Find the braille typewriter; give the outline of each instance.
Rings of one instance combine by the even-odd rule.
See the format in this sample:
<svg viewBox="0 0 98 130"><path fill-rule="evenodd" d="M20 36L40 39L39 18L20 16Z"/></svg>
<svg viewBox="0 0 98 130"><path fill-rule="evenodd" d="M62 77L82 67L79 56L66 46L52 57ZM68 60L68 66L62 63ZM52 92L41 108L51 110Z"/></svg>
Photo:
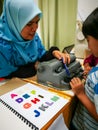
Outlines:
<svg viewBox="0 0 98 130"><path fill-rule="evenodd" d="M70 64L66 64L66 66L70 74L68 76L68 74L66 70L63 62L62 61L62 60L53 59L53 60L48 61L39 63L37 73L37 81L42 84L46 85L46 86L55 88L56 89L63 90L67 90L71 89L69 82L70 82L70 81L73 77L77 77L82 78L83 70L83 69L79 61L77 61L75 56L74 54L70 54L70 58L71 58Z"/></svg>

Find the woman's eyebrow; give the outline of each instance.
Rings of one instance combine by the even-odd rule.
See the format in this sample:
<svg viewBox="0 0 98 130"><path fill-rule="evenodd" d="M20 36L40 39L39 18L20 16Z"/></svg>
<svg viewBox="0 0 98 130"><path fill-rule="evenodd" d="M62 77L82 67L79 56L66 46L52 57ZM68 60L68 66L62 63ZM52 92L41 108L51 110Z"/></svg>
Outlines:
<svg viewBox="0 0 98 130"><path fill-rule="evenodd" d="M40 18L36 20L32 20L28 23L32 22L30 23L35 22L40 20L40 19Z"/></svg>

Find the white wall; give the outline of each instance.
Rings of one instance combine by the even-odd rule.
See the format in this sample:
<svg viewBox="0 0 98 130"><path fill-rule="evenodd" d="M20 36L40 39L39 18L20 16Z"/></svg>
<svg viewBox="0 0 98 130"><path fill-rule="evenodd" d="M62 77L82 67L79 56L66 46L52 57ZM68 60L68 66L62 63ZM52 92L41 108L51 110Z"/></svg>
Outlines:
<svg viewBox="0 0 98 130"><path fill-rule="evenodd" d="M98 7L98 0L78 0L78 19L84 21L87 16L97 7Z"/></svg>
<svg viewBox="0 0 98 130"><path fill-rule="evenodd" d="M89 14L97 7L98 7L98 0L78 0L78 9L77 16L77 20L80 20L82 22L86 19ZM88 46L86 39L80 40L81 36L80 38L81 35L80 34L82 33L80 28L78 27L80 26L77 26L76 31L76 37L75 46L74 50L76 57L80 58L84 58L85 50L86 48L87 50ZM77 25L79 25L78 23Z"/></svg>

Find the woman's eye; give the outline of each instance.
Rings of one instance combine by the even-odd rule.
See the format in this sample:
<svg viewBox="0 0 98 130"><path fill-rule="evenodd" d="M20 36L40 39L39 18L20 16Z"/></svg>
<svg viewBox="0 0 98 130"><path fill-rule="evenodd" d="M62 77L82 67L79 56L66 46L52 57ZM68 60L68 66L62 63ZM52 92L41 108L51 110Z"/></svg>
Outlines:
<svg viewBox="0 0 98 130"><path fill-rule="evenodd" d="M33 23L28 23L27 26L31 26L32 24Z"/></svg>
<svg viewBox="0 0 98 130"><path fill-rule="evenodd" d="M37 23L35 24L38 24L39 20L35 22Z"/></svg>
<svg viewBox="0 0 98 130"><path fill-rule="evenodd" d="M29 26L33 26L34 24L38 24L39 20L35 22L30 22L26 25Z"/></svg>

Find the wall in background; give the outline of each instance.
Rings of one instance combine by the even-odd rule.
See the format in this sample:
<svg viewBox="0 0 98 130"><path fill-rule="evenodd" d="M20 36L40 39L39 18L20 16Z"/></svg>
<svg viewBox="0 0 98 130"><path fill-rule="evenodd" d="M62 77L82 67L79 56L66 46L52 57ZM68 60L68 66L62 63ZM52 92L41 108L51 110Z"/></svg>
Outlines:
<svg viewBox="0 0 98 130"><path fill-rule="evenodd" d="M79 20L83 22L90 13L97 7L98 7L98 0L78 0L78 7L77 16L77 20ZM78 27L76 31L76 37L75 46L75 50L76 56L80 58L84 58L84 52L87 47L87 43L84 38L82 41L82 37L83 37L81 34L79 26ZM34 0L36 4L38 4L38 0ZM40 36L40 28L38 28L38 32Z"/></svg>
<svg viewBox="0 0 98 130"><path fill-rule="evenodd" d="M87 16L97 7L98 7L98 0L78 0L78 5L77 18L79 20L84 21ZM36 4L38 4L38 0L34 0ZM38 32L40 35L40 30L38 27Z"/></svg>
<svg viewBox="0 0 98 130"><path fill-rule="evenodd" d="M81 30L83 21L84 21L91 12L97 7L98 7L98 0L78 0L78 4L77 19L77 23L76 34L76 38L74 50L75 54L77 58L84 58L85 56L85 51L87 50L88 46L87 42L85 38L83 38L83 35Z"/></svg>
<svg viewBox="0 0 98 130"><path fill-rule="evenodd" d="M84 21L87 16L97 7L98 7L98 0L78 0L78 6L77 19Z"/></svg>

